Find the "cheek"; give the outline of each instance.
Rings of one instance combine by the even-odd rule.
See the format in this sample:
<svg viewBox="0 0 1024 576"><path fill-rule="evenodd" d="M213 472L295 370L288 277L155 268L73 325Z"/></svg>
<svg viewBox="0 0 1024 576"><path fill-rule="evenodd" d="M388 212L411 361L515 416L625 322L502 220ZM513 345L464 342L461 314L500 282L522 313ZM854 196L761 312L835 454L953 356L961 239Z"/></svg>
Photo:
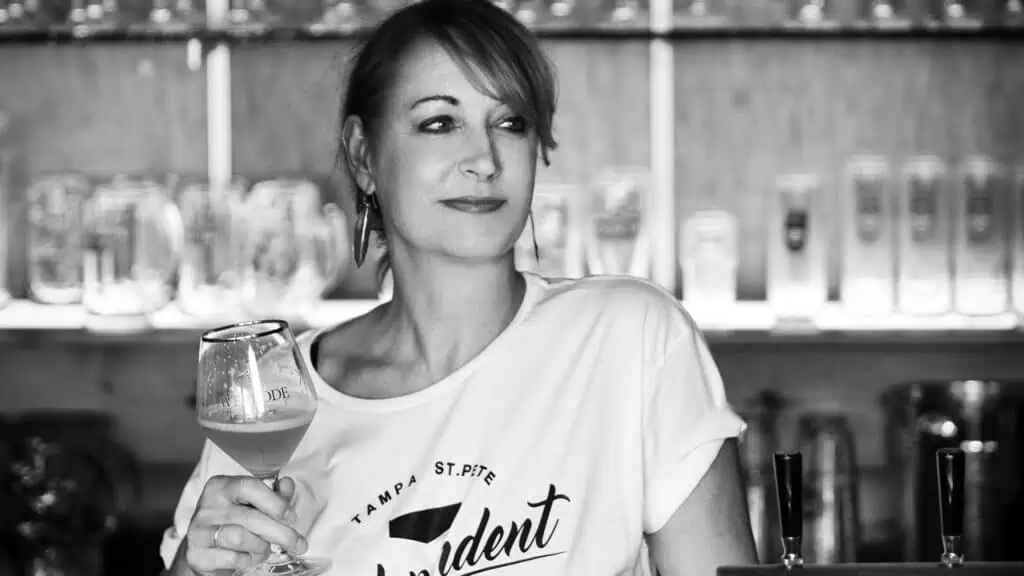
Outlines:
<svg viewBox="0 0 1024 576"><path fill-rule="evenodd" d="M532 145L527 140L510 140L505 142L499 142L498 151L507 178L519 182L532 181L536 170L537 158L536 146Z"/></svg>
<svg viewBox="0 0 1024 576"><path fill-rule="evenodd" d="M390 155L389 162L383 164L380 182L382 182L382 192L397 211L408 210L411 205L421 205L428 201L429 191L433 188L441 170L441 163L447 156L430 147L407 145Z"/></svg>

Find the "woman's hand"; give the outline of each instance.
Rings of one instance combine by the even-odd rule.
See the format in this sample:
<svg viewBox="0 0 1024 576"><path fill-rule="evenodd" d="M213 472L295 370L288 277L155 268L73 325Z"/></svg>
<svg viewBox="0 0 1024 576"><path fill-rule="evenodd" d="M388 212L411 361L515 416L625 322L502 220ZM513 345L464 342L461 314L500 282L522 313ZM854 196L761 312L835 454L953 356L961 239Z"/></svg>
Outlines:
<svg viewBox="0 0 1024 576"><path fill-rule="evenodd" d="M280 479L277 494L263 482L253 477L214 476L209 479L200 497L185 539L185 563L196 574L206 576L259 564L270 554L270 544L279 544L284 551L300 554L305 552L307 544L304 538L290 526L296 519L296 514L289 504L296 488L294 482L288 478Z"/></svg>

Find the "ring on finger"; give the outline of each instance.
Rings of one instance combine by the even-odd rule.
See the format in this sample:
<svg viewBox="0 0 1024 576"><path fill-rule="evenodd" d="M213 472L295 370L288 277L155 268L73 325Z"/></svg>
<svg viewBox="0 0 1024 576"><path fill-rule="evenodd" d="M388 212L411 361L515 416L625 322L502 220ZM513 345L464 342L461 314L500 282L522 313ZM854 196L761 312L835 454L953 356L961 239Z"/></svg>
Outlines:
<svg viewBox="0 0 1024 576"><path fill-rule="evenodd" d="M213 534L213 538L212 539L214 547L221 547L219 543L219 536L221 531L226 525L219 525L215 530Z"/></svg>

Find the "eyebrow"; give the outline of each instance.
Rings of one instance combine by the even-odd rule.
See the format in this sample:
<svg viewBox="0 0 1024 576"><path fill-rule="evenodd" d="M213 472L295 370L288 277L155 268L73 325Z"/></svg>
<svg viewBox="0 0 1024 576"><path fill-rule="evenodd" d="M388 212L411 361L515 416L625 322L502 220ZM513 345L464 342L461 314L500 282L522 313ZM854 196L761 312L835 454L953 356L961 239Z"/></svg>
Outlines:
<svg viewBox="0 0 1024 576"><path fill-rule="evenodd" d="M445 95L432 95L417 99L410 107L411 110L424 103L432 101L442 101L454 106L459 106L459 100L453 96Z"/></svg>

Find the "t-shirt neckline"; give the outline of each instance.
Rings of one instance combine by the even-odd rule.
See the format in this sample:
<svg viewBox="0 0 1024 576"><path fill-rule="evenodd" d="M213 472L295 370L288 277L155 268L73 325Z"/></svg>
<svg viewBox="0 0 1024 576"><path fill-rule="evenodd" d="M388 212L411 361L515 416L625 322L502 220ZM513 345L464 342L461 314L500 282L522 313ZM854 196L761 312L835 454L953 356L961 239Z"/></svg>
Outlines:
<svg viewBox="0 0 1024 576"><path fill-rule="evenodd" d="M409 394L388 398L363 398L350 395L340 391L331 386L323 379L315 368L311 355L311 347L325 333L334 329L337 325L317 330L302 343L301 350L321 403L335 404L355 411L379 413L405 410L422 404L449 393L461 386L478 366L500 351L502 344L535 306L546 284L543 278L528 272L521 272L525 281L525 289L523 298L517 311L507 326L479 353L451 374L427 387Z"/></svg>

